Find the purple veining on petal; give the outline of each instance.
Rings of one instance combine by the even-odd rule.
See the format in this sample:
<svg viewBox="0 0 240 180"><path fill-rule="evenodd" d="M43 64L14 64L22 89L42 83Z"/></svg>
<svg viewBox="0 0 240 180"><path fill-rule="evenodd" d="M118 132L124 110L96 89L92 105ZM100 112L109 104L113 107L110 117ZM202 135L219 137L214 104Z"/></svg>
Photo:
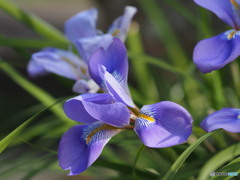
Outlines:
<svg viewBox="0 0 240 180"><path fill-rule="evenodd" d="M111 138L112 137L120 132L121 130L115 128L100 122L97 122L92 124L86 125L78 125L71 128L62 136L59 147L58 153L59 161L59 165L65 170L70 170L70 175L75 175L79 174L83 172L90 166L94 163L101 153L104 147Z"/></svg>
<svg viewBox="0 0 240 180"><path fill-rule="evenodd" d="M129 125L130 113L126 106L122 103L116 102L115 101L110 94L84 94L79 96L78 96L67 101L64 105L64 110L67 116L72 119L79 122L84 123L91 123L97 121L101 121L113 126L119 127L123 127L124 126Z"/></svg>
<svg viewBox="0 0 240 180"><path fill-rule="evenodd" d="M114 37L113 41L108 48L108 49L105 50L101 48L94 53L91 57L88 64L89 64L89 71L90 75L99 86L103 85L103 81L99 74L99 70L98 69L99 65L101 65L105 66L107 71L114 76L115 76L115 79L127 82L128 70L128 62L126 49L124 45L119 39L115 38Z"/></svg>
<svg viewBox="0 0 240 180"><path fill-rule="evenodd" d="M146 105L141 108L139 116L136 120L135 127L135 131L143 143L144 144L149 147L160 148L172 146L186 142L192 131L192 119L190 114L181 106L175 103L168 101L165 101L150 105Z"/></svg>

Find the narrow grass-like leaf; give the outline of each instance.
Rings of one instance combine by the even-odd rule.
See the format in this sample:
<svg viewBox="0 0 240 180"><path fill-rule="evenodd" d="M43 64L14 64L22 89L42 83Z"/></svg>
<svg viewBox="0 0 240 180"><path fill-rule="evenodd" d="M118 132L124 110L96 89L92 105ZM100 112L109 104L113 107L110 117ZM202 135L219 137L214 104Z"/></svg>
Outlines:
<svg viewBox="0 0 240 180"><path fill-rule="evenodd" d="M56 40L60 41L67 42L67 40L64 35L60 31L49 24L40 18L32 14L26 12L21 9L16 5L8 0L0 0L0 9L1 9L13 17L17 20L25 24L33 30L44 37L48 39Z"/></svg>
<svg viewBox="0 0 240 180"><path fill-rule="evenodd" d="M139 58L132 61L131 62L132 72L135 78L133 79L136 81L138 89L144 96L144 98L147 102L144 103L148 104L157 99L159 99L159 95L153 80L150 76L149 67L146 63L142 58ZM127 40L128 48L132 53L140 54L144 54L144 53L141 36L140 33L139 25L135 22L133 22L129 31Z"/></svg>
<svg viewBox="0 0 240 180"><path fill-rule="evenodd" d="M38 167L36 167L26 174L21 180L30 180L36 175L42 171L48 168L54 163L56 162L52 159L48 160L47 160L43 162L41 162L40 166L38 162Z"/></svg>
<svg viewBox="0 0 240 180"><path fill-rule="evenodd" d="M205 180L209 178L210 171L211 172L213 172L226 163L235 158L235 157L240 155L240 143L236 143L238 144L235 144L226 148L219 152L206 162L205 164L200 171L199 174L198 180Z"/></svg>
<svg viewBox="0 0 240 180"><path fill-rule="evenodd" d="M131 165L127 165L121 164L116 163L105 160L100 160L99 158L94 164L94 166L99 166L107 168L114 170L117 170L115 171L120 172L126 175L132 175L132 170ZM149 171L136 168L135 171L135 172L137 176L142 178L143 179L147 179L145 178L152 179L157 179L160 177L154 173L153 173Z"/></svg>
<svg viewBox="0 0 240 180"><path fill-rule="evenodd" d="M236 93L239 100L240 100L240 70L239 63L235 61L234 63L233 61L230 65L232 77L235 90Z"/></svg>
<svg viewBox="0 0 240 180"><path fill-rule="evenodd" d="M5 46L25 48L35 48L39 49L47 47L52 47L66 49L69 47L69 43L68 42L64 42L51 40L31 39L23 38L16 38L0 36L0 46Z"/></svg>
<svg viewBox="0 0 240 180"><path fill-rule="evenodd" d="M145 145L141 144L141 145L137 153L132 166L132 171L134 172L137 162L139 159L145 147Z"/></svg>
<svg viewBox="0 0 240 180"><path fill-rule="evenodd" d="M221 172L231 172L240 173L240 158L238 158L232 161L228 164L222 168L216 171ZM233 178L233 176L214 176L216 177L212 177L211 180L227 180Z"/></svg>
<svg viewBox="0 0 240 180"><path fill-rule="evenodd" d="M53 104L53 103L57 101L49 94L40 88L29 81L25 78L12 67L12 66L5 62L1 60L0 61L0 70L1 70L6 74L16 83L29 93L47 107ZM62 109L62 105L58 104L52 108L51 109L51 110L55 115L59 117L59 119L65 121L63 122L68 123L72 122L68 120Z"/></svg>
<svg viewBox="0 0 240 180"><path fill-rule="evenodd" d="M148 0L146 4L146 0L137 0L137 1L141 7L148 17L148 18L154 27L157 33L157 34L163 42L167 51L168 55L176 66L181 67L181 69L185 69L186 67L187 61L187 57L175 34L175 33L172 28L169 24L166 17L165 16L156 0Z"/></svg>
<svg viewBox="0 0 240 180"><path fill-rule="evenodd" d="M163 1L167 4L179 14L187 20L187 21L196 26L200 26L201 28L201 30L208 31L207 28L208 28L204 22L200 19L196 20L196 16L193 15L193 11L192 13L184 4L185 3L181 3L181 1L175 0L170 0L172 1L166 0Z"/></svg>
<svg viewBox="0 0 240 180"><path fill-rule="evenodd" d="M173 178L179 169L185 161L190 154L206 139L213 134L217 132L218 131L213 131L215 132L211 132L206 134L200 138L195 142L188 147L179 157L174 163L164 177L163 180L169 180L173 179Z"/></svg>
<svg viewBox="0 0 240 180"><path fill-rule="evenodd" d="M194 24L196 24L197 20L196 22L195 16L193 16L193 13L184 5L182 5L184 4L180 2L182 1L174 0L170 0L172 1L166 0L163 1L167 4L173 9L181 15L187 20L191 23Z"/></svg>
<svg viewBox="0 0 240 180"><path fill-rule="evenodd" d="M0 141L0 154L8 147L11 142L15 140L28 125L35 119L44 112L46 111L58 103L59 102L55 102L55 103L48 107L36 113L22 124L13 131L10 134Z"/></svg>
<svg viewBox="0 0 240 180"><path fill-rule="evenodd" d="M171 64L165 62L164 60L147 55L143 54L139 54L133 53L131 51L129 52L128 53L128 54L130 58L130 60L137 60L142 59L142 61L146 61L145 62L159 67L170 72L172 72L180 75L185 76L189 73L179 68L177 68L172 65L169 65Z"/></svg>
<svg viewBox="0 0 240 180"><path fill-rule="evenodd" d="M212 89L210 92L211 93L210 95L211 97L211 94L214 94L213 99L214 100L213 105L216 109L219 109L225 106L226 104L226 100L224 95L222 83L220 73L216 71L209 73L204 75L204 77Z"/></svg>

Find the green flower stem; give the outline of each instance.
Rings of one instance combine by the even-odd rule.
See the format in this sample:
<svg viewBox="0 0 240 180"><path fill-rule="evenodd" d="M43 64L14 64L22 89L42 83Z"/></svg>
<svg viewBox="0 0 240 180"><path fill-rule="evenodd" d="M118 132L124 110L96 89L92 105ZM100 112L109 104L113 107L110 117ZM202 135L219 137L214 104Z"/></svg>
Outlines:
<svg viewBox="0 0 240 180"><path fill-rule="evenodd" d="M55 40L50 40L34 39L20 38L16 38L0 36L0 46L8 46L18 48L32 48L41 49L47 47L53 47L57 48L68 49L68 48L70 44L69 42L63 42Z"/></svg>

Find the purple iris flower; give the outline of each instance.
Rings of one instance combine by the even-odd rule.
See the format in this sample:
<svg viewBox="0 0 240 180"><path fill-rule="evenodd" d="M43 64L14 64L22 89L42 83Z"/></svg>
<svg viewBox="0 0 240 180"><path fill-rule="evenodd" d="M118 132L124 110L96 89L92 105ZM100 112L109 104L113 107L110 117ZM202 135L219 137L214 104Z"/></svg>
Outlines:
<svg viewBox="0 0 240 180"><path fill-rule="evenodd" d="M125 41L130 24L133 17L137 11L138 10L134 7L130 6L126 6L125 11L124 9L124 14L116 19L110 27L107 33L105 34L101 31L96 28L97 9L94 8L86 12L85 11L86 15L84 15L84 22L83 21L82 15L83 16L82 12L76 15L71 18L65 23L66 35L70 41L74 41L77 49L81 55L81 57L87 62L90 57L98 48L102 47L106 50L111 43L114 37L120 38L119 39L123 42ZM91 20L88 24L85 21L86 20L85 16L89 16ZM83 25L81 24L86 24L86 28L82 29ZM82 30L82 31L85 31L82 33L77 33ZM86 35L83 38L82 34Z"/></svg>
<svg viewBox="0 0 240 180"><path fill-rule="evenodd" d="M208 116L201 122L201 126L205 131L209 132L213 131L217 129L221 129L221 128L227 131L235 133L239 133L240 131L240 109L232 108L224 108L220 110L213 113Z"/></svg>
<svg viewBox="0 0 240 180"><path fill-rule="evenodd" d="M227 24L230 25L233 29L227 31L216 36L200 41L196 46L194 50L193 57L194 62L202 73L206 73L223 68L227 64L231 62L237 58L240 54L240 0L194 0L197 4L211 11L216 14L219 18Z"/></svg>
<svg viewBox="0 0 240 180"><path fill-rule="evenodd" d="M93 93L99 91L99 86L91 79L88 72L87 63L89 56L100 47L107 48L112 41L113 37L117 37L124 42L128 31L129 26L133 17L136 12L136 8L129 6L127 6L123 15L119 17L114 21L107 34L103 34L96 28L97 10L93 8L89 10L81 12L67 20L65 24L65 34L68 39L74 44L75 44L83 60L74 54L71 50L67 51L54 48L46 48L38 52L33 54L29 63L28 68L28 72L30 76L35 77L45 75L49 73L53 73L76 81L73 87L73 91L77 93Z"/></svg>
<svg viewBox="0 0 240 180"><path fill-rule="evenodd" d="M173 102L165 101L150 105L145 105L139 110L133 102L129 92L127 83L128 67L128 61L126 49L122 42L118 39L114 37L113 41L107 49L101 48L96 51L90 58L88 63L90 76L100 86L104 93L100 94L96 93L80 95L69 100L64 104L64 110L67 116L71 119L81 123L85 123L85 125L78 125L71 128L64 134L61 140L59 148L59 164L64 170L70 169L70 175L80 174L84 171L98 158L107 142L115 135L126 130L134 130L144 144L149 147L160 148L172 146L186 142L192 130L192 119L190 114L181 106Z"/></svg>

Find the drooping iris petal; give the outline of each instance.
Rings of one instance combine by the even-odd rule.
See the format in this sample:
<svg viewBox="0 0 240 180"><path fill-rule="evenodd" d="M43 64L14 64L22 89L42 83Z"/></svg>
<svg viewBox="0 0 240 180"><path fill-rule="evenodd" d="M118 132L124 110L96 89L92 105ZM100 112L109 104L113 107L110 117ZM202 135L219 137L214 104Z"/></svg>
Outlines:
<svg viewBox="0 0 240 180"><path fill-rule="evenodd" d="M29 64L28 65L28 72L30 76L34 77L46 74L46 72L50 72L71 79L76 80L80 78L89 78L89 76L86 69L87 69L85 62L84 62L76 56L70 51L61 50L53 48L45 48L43 50L33 54Z"/></svg>
<svg viewBox="0 0 240 180"><path fill-rule="evenodd" d="M78 93L82 93L80 94L87 93L95 93L99 90L99 86L91 79L87 80L80 79L82 80L77 80L74 85L73 88L73 92Z"/></svg>
<svg viewBox="0 0 240 180"><path fill-rule="evenodd" d="M164 101L151 105L146 105L141 108L139 116L136 120L135 127L135 131L143 143L144 144L149 147L158 148L168 147L186 142L192 131L192 119L190 114L181 106L175 103L168 101Z"/></svg>
<svg viewBox="0 0 240 180"><path fill-rule="evenodd" d="M210 132L221 128L234 133L239 133L240 131L240 109L232 108L224 108L220 110L213 113L208 116L201 122L201 126L205 131Z"/></svg>
<svg viewBox="0 0 240 180"><path fill-rule="evenodd" d="M130 107L132 107L134 108L135 106L130 95L127 85L127 82L123 80L119 82L113 76L113 75L107 72L105 67L103 66L99 66L99 73L101 77L103 80L104 84L103 89L114 97L116 101L121 102Z"/></svg>
<svg viewBox="0 0 240 180"><path fill-rule="evenodd" d="M28 64L27 69L28 73L31 77L36 78L34 77L44 76L48 74L50 73L42 66L42 65L35 61L36 60L31 59Z"/></svg>
<svg viewBox="0 0 240 180"><path fill-rule="evenodd" d="M111 35L107 34L103 35L100 35L91 37L81 38L75 41L75 44L78 51L82 58L87 62L92 54L98 49L100 48L107 49L112 42L113 41L113 37Z"/></svg>
<svg viewBox="0 0 240 180"><path fill-rule="evenodd" d="M239 8L236 7L239 6L240 8L238 0L194 0L197 4L211 11L217 15L220 19L232 27L236 29L238 29L239 25L240 25L239 16Z"/></svg>
<svg viewBox="0 0 240 180"><path fill-rule="evenodd" d="M66 170L70 170L70 175L74 175L79 174L86 170L98 158L107 142L115 135L119 133L121 130L115 128L100 122L96 122L88 125L78 125L71 128L62 136L59 147L58 153L59 163L60 167Z"/></svg>
<svg viewBox="0 0 240 180"><path fill-rule="evenodd" d="M124 45L119 39L115 38L114 38L112 43L110 45L107 50L101 49L97 50L91 57L89 60L89 71L90 75L95 81L99 86L102 86L103 82L102 78L100 77L98 69L99 65L101 65L105 66L107 71L115 77L119 82L123 81L127 82L128 68L128 62L126 49Z"/></svg>
<svg viewBox="0 0 240 180"><path fill-rule="evenodd" d="M214 37L203 40L199 42L196 46L194 50L193 57L194 62L202 73L206 73L219 69L223 67L230 62L236 59L240 54L240 32L238 31L230 30L225 32Z"/></svg>
<svg viewBox="0 0 240 180"><path fill-rule="evenodd" d="M96 24L97 16L98 14L97 9L93 8L92 9L81 12L72 17L68 20L65 23L65 34L69 40L73 42L77 39L87 37L97 36Z"/></svg>
<svg viewBox="0 0 240 180"><path fill-rule="evenodd" d="M123 127L124 126L129 125L130 116L130 112L124 104L117 102L113 102L115 101L110 94L106 94L102 93L104 94L84 94L71 99L64 103L64 110L67 116L72 119L79 122L84 123L91 123L97 121L101 121L113 126L119 127Z"/></svg>
<svg viewBox="0 0 240 180"><path fill-rule="evenodd" d="M108 33L113 35L113 36L117 37L123 42L125 41L130 24L133 17L137 11L136 7L128 6L126 8L125 6L124 14L116 19L111 26L108 31Z"/></svg>

